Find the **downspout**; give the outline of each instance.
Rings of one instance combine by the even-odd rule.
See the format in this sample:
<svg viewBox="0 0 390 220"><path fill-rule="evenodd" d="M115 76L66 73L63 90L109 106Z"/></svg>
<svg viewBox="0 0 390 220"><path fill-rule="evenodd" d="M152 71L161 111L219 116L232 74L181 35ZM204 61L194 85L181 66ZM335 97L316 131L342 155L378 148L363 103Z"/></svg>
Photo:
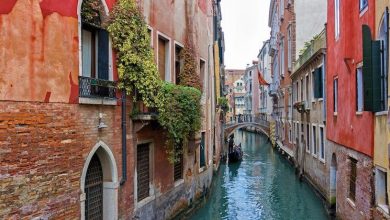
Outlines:
<svg viewBox="0 0 390 220"><path fill-rule="evenodd" d="M127 178L127 152L126 127L126 93L123 89L122 94L122 101L121 116L122 122L121 120L122 134L122 178L120 181L120 185L122 185L126 182Z"/></svg>

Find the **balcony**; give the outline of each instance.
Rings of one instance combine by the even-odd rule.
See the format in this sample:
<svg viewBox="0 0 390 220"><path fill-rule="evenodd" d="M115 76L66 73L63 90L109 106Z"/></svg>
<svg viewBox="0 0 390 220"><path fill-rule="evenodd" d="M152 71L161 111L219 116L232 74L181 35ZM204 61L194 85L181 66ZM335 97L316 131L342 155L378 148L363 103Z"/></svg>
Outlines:
<svg viewBox="0 0 390 220"><path fill-rule="evenodd" d="M79 76L79 103L86 104L94 104L113 105L117 105L116 96L116 82L112 81L94 78Z"/></svg>
<svg viewBox="0 0 390 220"><path fill-rule="evenodd" d="M307 46L306 48L296 61L293 66L293 73L297 72L300 68L304 66L312 57L326 48L326 32L323 28L322 32L315 36L314 37L310 42L304 43L308 45Z"/></svg>
<svg viewBox="0 0 390 220"><path fill-rule="evenodd" d="M146 107L144 103L141 101L135 101L134 104L133 108L132 117L133 120L146 121L150 121L157 120L158 113L156 108L150 108Z"/></svg>

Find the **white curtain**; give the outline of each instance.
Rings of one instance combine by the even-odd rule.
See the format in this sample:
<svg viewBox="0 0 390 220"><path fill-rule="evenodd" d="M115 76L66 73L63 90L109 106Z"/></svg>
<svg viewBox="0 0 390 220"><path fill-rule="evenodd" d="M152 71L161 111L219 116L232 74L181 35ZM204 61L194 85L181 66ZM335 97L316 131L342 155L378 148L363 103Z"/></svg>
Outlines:
<svg viewBox="0 0 390 220"><path fill-rule="evenodd" d="M91 77L91 63L92 53L91 55L92 47L92 34L90 31L84 30L82 32L82 76L89 77Z"/></svg>

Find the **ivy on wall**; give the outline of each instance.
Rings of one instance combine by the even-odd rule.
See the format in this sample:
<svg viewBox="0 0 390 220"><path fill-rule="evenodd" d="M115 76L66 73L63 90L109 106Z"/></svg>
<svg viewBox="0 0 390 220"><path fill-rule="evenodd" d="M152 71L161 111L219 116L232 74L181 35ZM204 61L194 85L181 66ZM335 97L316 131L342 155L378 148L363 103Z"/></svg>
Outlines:
<svg viewBox="0 0 390 220"><path fill-rule="evenodd" d="M201 93L200 91L201 87L196 65L193 47L185 47L183 52L184 65L180 81L180 85L175 85L161 80L154 59L153 51L150 46L150 38L143 15L134 0L118 0L110 16L107 28L111 35L114 49L116 50L119 79L118 87L130 94L135 91L141 96L142 100L147 107L156 107L159 114L158 121L163 128L167 131L168 140L166 146L168 156L168 160L172 163L178 161L181 152L177 150L179 146L187 144L189 136L199 130L201 125L201 108L200 103Z"/></svg>

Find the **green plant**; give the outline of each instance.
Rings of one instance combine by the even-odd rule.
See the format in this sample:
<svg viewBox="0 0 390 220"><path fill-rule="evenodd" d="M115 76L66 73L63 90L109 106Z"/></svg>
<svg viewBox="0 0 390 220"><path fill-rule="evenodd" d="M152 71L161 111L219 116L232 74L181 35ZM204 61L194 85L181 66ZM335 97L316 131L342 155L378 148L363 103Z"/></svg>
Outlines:
<svg viewBox="0 0 390 220"><path fill-rule="evenodd" d="M142 13L133 0L118 0L110 17L108 28L112 38L114 49L116 50L119 79L118 87L130 95L134 90L139 95L143 102L148 107L156 107L158 112L158 121L163 128L167 131L168 140L166 146L168 156L168 160L172 163L176 162L181 154L182 145L186 145L191 134L199 130L201 125L201 108L200 104L201 92L198 90L201 88L199 77L196 73L195 51L192 49L184 53L184 66L182 82L185 86L176 85L161 81L155 62L154 61L153 52L150 46L150 39ZM139 113L139 108L133 108L132 115Z"/></svg>
<svg viewBox="0 0 390 220"><path fill-rule="evenodd" d="M226 97L221 97L219 98L218 99L218 104L221 109L225 112L227 112L229 108L228 101Z"/></svg>
<svg viewBox="0 0 390 220"><path fill-rule="evenodd" d="M95 25L96 26L101 27L101 17L102 19L104 13L104 9L102 4L100 0L84 0L82 4L81 17L83 21L84 22Z"/></svg>
<svg viewBox="0 0 390 220"><path fill-rule="evenodd" d="M200 77L199 77L197 69L198 69L197 63L195 60L196 54L193 46L188 39L188 42L184 47L183 51L181 52L180 56L183 60L183 67L179 75L179 83L180 85L189 86L202 90L202 87Z"/></svg>
<svg viewBox="0 0 390 220"><path fill-rule="evenodd" d="M150 47L150 37L147 30L147 26L144 20L142 13L133 0L118 0L112 12L109 23L108 28L112 38L113 44L117 54L117 65L119 77L119 82L118 87L125 90L129 95L134 89L138 92L146 106L150 107L156 105L156 95L161 85L162 81L160 80L157 68L154 62L154 57L153 52Z"/></svg>
<svg viewBox="0 0 390 220"><path fill-rule="evenodd" d="M160 125L166 129L168 133L168 141L167 145L168 159L172 163L178 160L180 155L180 151L175 150L188 143L188 139L191 134L199 130L201 125L201 104L200 106L201 92L197 89L192 87L180 86L165 82L163 85L158 96L159 103L158 108L159 113L158 118Z"/></svg>

